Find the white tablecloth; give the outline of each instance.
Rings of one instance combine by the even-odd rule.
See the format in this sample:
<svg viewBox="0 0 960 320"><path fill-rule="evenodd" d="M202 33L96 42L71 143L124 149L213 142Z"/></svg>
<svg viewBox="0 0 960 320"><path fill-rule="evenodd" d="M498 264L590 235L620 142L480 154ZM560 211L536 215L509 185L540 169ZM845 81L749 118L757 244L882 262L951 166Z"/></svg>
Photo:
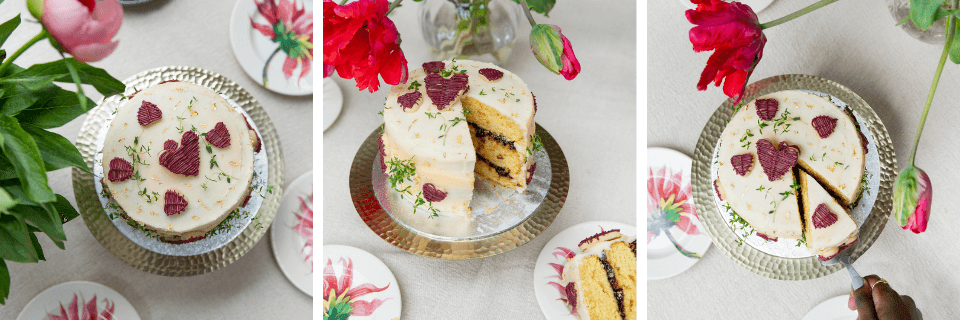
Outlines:
<svg viewBox="0 0 960 320"><path fill-rule="evenodd" d="M312 312L311 298L298 290L285 278L274 259L269 242L269 232L244 256L237 261L217 271L199 276L176 278L152 275L133 268L117 259L94 239L80 217L63 226L67 237L66 250L60 250L45 236L39 236L46 259L38 264L8 263L12 279L10 299L0 309L0 319L14 319L28 301L45 289L63 282L81 280L97 282L112 288L128 299L143 319L310 319ZM178 65L198 67L219 73L241 85L260 102L271 118L281 139L285 170L284 186L312 168L312 97L288 97L271 92L259 85L244 73L232 52L229 37L230 16L236 1L160 1L156 7L125 11L123 25L117 38L121 41L115 52L107 58L93 65L104 69L120 80L151 68ZM24 21L4 46L9 55L39 31L39 25L25 20L33 20L22 0L9 0L0 5L0 20L5 21L20 13ZM60 58L47 42L41 42L24 53L16 62L20 67L51 61ZM69 168L49 173L50 184L54 192L61 194L75 204ZM54 131L75 142L85 115ZM102 97L89 87L85 91L95 102ZM75 86L67 85L66 89L75 90Z"/></svg>
<svg viewBox="0 0 960 320"><path fill-rule="evenodd" d="M893 141L901 170L905 166L920 116L942 47L919 42L899 29L882 1L840 1L805 16L765 31L768 38L763 57L752 77L754 81L780 74L810 74L833 80L850 88L870 104L884 123ZM912 296L926 319L952 319L957 317L960 294L960 275L955 271L960 262L955 253L960 249L954 233L960 226L960 217L952 212L960 204L957 160L960 152L949 146L958 134L956 122L960 113L953 105L960 97L955 85L960 77L960 68L948 61L922 139L916 164L929 174L935 187L931 221L926 232L919 235L903 230L892 219L874 244L854 265L862 275L877 274L886 279L898 293ZM740 319L799 319L820 302L849 292L850 278L842 271L819 279L804 281L779 281L757 275L737 265L714 247L692 268L673 278L648 282L648 317L652 319L684 319L707 318ZM726 98L721 89L712 87L705 92L696 91L696 83L710 53L694 53L687 35L692 26L684 17L685 7L679 0L648 2L648 146L667 147L692 155L701 130L711 114ZM760 22L770 21L797 10L814 1L777 1L759 14Z"/></svg>
<svg viewBox="0 0 960 320"><path fill-rule="evenodd" d="M376 93L358 92L353 80L335 79L344 91L344 109L336 123L323 135L323 167L323 243L354 246L370 252L381 259L397 277L403 300L402 319L544 319L534 295L533 271L536 258L548 240L567 227L583 222L605 220L635 225L636 207L636 58L636 9L631 2L609 2L559 1L548 19L535 13L536 22L559 25L570 40L582 66L582 73L574 81L567 81L543 68L529 50L529 23L521 22L520 35L511 58L503 67L519 74L536 94L539 108L536 121L556 139L569 162L570 185L568 198L557 219L537 238L521 247L497 256L471 261L444 261L418 256L394 247L373 233L360 218L351 200L348 183L350 165L363 140L383 122L380 112L389 86L384 86ZM411 69L419 68L421 63L433 60L420 33L417 16L420 4L406 3L391 15L402 36L402 47Z"/></svg>

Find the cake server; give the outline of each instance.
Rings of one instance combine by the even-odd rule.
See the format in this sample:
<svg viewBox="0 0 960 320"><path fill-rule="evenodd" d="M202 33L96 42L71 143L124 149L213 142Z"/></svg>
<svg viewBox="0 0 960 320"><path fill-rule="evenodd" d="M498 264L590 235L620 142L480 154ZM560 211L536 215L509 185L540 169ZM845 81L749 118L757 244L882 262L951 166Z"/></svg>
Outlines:
<svg viewBox="0 0 960 320"><path fill-rule="evenodd" d="M833 265L837 263L842 263L846 268L851 278L853 288L859 288L863 286L863 279L856 270L855 270L850 261L850 256L852 251L852 247L844 250L832 258L826 261L821 261L821 265Z"/></svg>

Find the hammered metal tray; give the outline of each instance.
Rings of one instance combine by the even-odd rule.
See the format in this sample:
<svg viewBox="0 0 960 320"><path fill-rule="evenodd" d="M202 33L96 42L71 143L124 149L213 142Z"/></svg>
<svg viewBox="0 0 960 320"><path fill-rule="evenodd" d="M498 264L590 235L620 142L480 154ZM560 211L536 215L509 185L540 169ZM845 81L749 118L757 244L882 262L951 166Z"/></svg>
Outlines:
<svg viewBox="0 0 960 320"><path fill-rule="evenodd" d="M75 168L72 177L77 205L86 225L92 234L105 248L122 261L136 268L149 273L166 276L189 276L201 274L219 269L237 260L254 246L268 229L275 216L282 192L283 170L283 159L277 132L262 106L246 91L236 83L219 74L199 68L176 66L146 70L123 81L127 87L125 94L130 95L137 89L142 89L166 80L181 80L196 83L218 92L237 103L250 117L260 133L262 143L270 164L267 185L273 187L273 193L266 193L258 213L259 228L253 224L244 229L236 238L214 250L199 255L178 256L156 253L138 245L121 233L104 210L97 195L94 174ZM89 112L78 136L76 144L89 168L93 169L97 148L97 135L102 128L108 125L113 109L107 106L119 103L119 96L110 96Z"/></svg>
<svg viewBox="0 0 960 320"><path fill-rule="evenodd" d="M513 204L493 209L493 212L477 215L471 220L443 217L428 219L428 213L422 210L415 214L408 213L402 202L387 195L384 185L384 178L373 164L378 162L379 152L377 141L380 129L374 130L362 144L352 164L349 181L352 200L362 220L378 235L390 244L409 252L428 257L451 260L476 259L500 254L518 247L530 241L543 232L553 221L559 213L566 199L569 187L569 173L566 160L558 144L548 132L537 124L537 132L541 138L546 155L534 157L538 165L532 183L523 194L506 195L509 201L527 202L517 213ZM479 187L475 189L475 199L478 192L499 192L483 186L485 181L478 181ZM477 198L470 206L478 206ZM384 208L396 208L397 213ZM485 210L476 208L474 212ZM450 229L462 230L456 232Z"/></svg>
<svg viewBox="0 0 960 320"><path fill-rule="evenodd" d="M766 253L741 240L726 222L717 205L711 170L716 145L733 112L732 100L726 100L713 114L705 126L697 143L692 172L694 202L705 231L721 251L737 264L755 273L775 279L786 280L802 280L813 279L828 275L843 268L841 264L823 266L816 256L801 258L787 258ZM809 75L780 75L761 80L747 86L743 101L751 101L757 97L775 92L787 90L804 90L824 93L845 102L858 116L861 127L867 128L875 145L870 147L879 153L878 183L875 203L860 227L857 241L851 249L851 260L855 261L873 244L882 231L889 217L892 208L893 188L896 175L896 161L892 142L881 120L865 101L849 89L831 80Z"/></svg>

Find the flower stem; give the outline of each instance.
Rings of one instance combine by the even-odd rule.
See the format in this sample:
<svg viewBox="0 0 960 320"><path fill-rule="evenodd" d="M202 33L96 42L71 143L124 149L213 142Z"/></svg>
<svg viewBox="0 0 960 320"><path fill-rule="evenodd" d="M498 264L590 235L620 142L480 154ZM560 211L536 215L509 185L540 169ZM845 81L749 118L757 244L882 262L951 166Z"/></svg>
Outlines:
<svg viewBox="0 0 960 320"><path fill-rule="evenodd" d="M395 0L395 1L391 3L386 14L384 15L389 15L392 11L394 9L398 6L402 0Z"/></svg>
<svg viewBox="0 0 960 320"><path fill-rule="evenodd" d="M761 24L760 25L761 29L765 29L770 28L783 23L794 19L820 8L839 0L821 0L809 6L798 11L776 20Z"/></svg>
<svg viewBox="0 0 960 320"><path fill-rule="evenodd" d="M924 108L918 127L910 157L909 166L913 166L920 137L930 108L934 97L943 68L950 51L951 45L955 36L955 31L956 17L952 15L947 18L946 28L947 30L947 35L942 53L938 65Z"/></svg>
<svg viewBox="0 0 960 320"><path fill-rule="evenodd" d="M531 26L535 26L537 25L531 13L528 5L526 1L527 0L520 0L522 7L527 18L531 25Z"/></svg>
<svg viewBox="0 0 960 320"><path fill-rule="evenodd" d="M0 65L0 73L4 70L18 57L29 48L37 42L47 37L48 33L45 29L41 29L40 33L31 39L21 47L1 64Z"/></svg>
<svg viewBox="0 0 960 320"><path fill-rule="evenodd" d="M264 87L268 87L268 76L267 78L268 67L270 62L274 57L277 53L281 51L281 47L278 47L268 58L265 63L262 74Z"/></svg>

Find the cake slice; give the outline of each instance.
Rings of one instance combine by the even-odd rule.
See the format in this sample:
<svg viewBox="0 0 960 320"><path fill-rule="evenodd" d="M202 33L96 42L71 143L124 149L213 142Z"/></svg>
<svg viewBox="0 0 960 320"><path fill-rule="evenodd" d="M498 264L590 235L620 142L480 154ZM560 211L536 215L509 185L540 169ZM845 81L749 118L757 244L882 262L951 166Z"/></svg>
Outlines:
<svg viewBox="0 0 960 320"><path fill-rule="evenodd" d="M802 170L798 170L799 174L804 222L804 233L808 249L822 261L828 260L857 240L858 229L857 225L848 212L847 207L842 205L824 188L819 184L815 178Z"/></svg>
<svg viewBox="0 0 960 320"><path fill-rule="evenodd" d="M564 266L562 282L564 286L573 283L577 301L572 305L581 319L600 320L636 319L636 258L635 243L616 229L596 234L582 241L579 246L582 253L575 256Z"/></svg>

